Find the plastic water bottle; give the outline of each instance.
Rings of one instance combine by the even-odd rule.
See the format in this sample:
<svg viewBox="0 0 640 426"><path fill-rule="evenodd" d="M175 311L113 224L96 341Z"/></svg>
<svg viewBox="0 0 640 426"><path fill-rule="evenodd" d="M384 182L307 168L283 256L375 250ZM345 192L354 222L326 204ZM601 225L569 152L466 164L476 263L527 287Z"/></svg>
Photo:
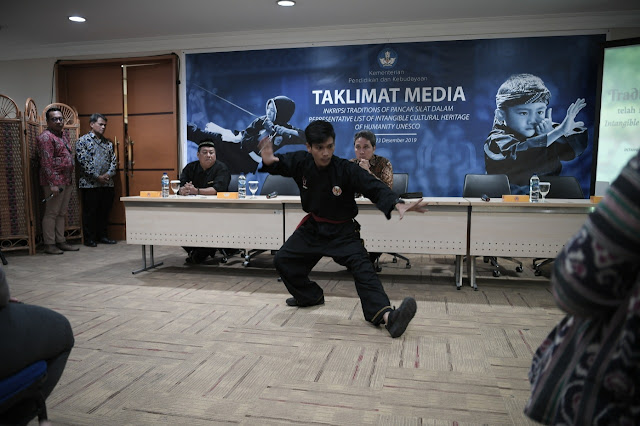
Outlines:
<svg viewBox="0 0 640 426"><path fill-rule="evenodd" d="M242 199L246 198L246 178L243 172L241 172L238 178L238 199Z"/></svg>
<svg viewBox="0 0 640 426"><path fill-rule="evenodd" d="M167 172L163 173L163 174L161 182L162 182L162 197L164 198L168 198L169 196L169 186L170 182Z"/></svg>
<svg viewBox="0 0 640 426"><path fill-rule="evenodd" d="M540 196L540 188L539 186L540 180L537 174L533 174L533 175L530 179L530 202L535 203L539 202Z"/></svg>

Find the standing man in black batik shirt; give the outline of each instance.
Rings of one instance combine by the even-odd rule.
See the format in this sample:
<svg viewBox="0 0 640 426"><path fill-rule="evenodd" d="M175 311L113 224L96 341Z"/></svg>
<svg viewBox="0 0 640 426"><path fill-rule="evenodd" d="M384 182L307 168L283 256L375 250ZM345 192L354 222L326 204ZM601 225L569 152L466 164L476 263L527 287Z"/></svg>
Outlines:
<svg viewBox="0 0 640 426"><path fill-rule="evenodd" d="M397 310L392 307L360 238L360 226L355 219L358 211L353 193L361 193L372 201L389 219L395 206L401 219L406 211L425 212L423 200L413 203L405 203L386 185L356 164L344 159L333 156L335 148L335 131L329 122L318 120L309 124L305 131L307 152L301 151L274 155L272 141L267 138L261 142L262 170L274 174L292 177L299 186L302 207L308 214L276 254L274 261L275 266L292 297L286 301L289 306L305 307L324 304L323 289L316 283L309 280L309 273L323 256L328 256L341 265L346 266L353 276L362 307L365 319L375 325L385 324L392 337L400 337L415 314L417 306L413 298L407 296Z"/></svg>
<svg viewBox="0 0 640 426"><path fill-rule="evenodd" d="M198 160L192 162L186 165L180 175L180 188L178 193L181 195L215 195L219 192L227 191L231 177L228 167L223 162L217 161L216 154L216 150L213 141L205 140L199 144L197 154ZM216 249L210 248L184 247L188 254L187 263L201 263L209 256L214 256Z"/></svg>
<svg viewBox="0 0 640 426"><path fill-rule="evenodd" d="M107 125L107 118L104 114L95 113L90 116L90 125L91 131L80 138L76 143L76 158L81 170L78 182L82 197L84 244L89 247L96 247L96 243L109 244L116 244L115 240L108 238L107 229L109 214L112 207L115 192L113 178L116 173L117 164L113 144L104 135Z"/></svg>

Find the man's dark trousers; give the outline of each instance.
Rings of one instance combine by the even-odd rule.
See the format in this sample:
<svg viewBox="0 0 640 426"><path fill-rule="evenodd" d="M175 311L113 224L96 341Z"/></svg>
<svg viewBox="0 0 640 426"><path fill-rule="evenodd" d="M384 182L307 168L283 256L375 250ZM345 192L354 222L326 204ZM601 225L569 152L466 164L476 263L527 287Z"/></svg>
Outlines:
<svg viewBox="0 0 640 426"><path fill-rule="evenodd" d="M94 241L98 242L101 238L107 237L107 227L109 214L113 203L114 195L114 187L100 187L98 188L81 188L82 199L83 219L83 229L85 241Z"/></svg>

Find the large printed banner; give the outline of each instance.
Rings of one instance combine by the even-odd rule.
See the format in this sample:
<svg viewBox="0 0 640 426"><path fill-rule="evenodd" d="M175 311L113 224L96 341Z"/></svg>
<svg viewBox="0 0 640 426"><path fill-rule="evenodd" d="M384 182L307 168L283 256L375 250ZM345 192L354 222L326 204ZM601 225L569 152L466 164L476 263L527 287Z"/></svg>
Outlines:
<svg viewBox="0 0 640 426"><path fill-rule="evenodd" d="M576 176L589 195L599 54L605 35L574 36L381 44L188 54L186 58L187 76L188 161L196 160L197 143L210 138L215 141L218 159L228 165L233 173L243 172L263 182L265 175L259 172L258 141L278 128L291 130L275 137L277 153L305 149L303 137L292 137L296 129L303 130L310 121L320 119L332 122L336 131L336 156L354 158L353 136L358 130L371 129L377 136L376 154L390 159L394 172L409 173L409 191L422 191L425 196L461 196L465 173L507 173L514 192L527 191L530 174Z"/></svg>

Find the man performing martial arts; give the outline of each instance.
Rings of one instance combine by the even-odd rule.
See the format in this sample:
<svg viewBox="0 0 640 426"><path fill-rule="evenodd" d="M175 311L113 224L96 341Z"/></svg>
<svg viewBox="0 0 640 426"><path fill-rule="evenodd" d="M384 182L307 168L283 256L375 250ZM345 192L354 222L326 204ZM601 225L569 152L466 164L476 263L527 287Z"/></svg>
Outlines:
<svg viewBox="0 0 640 426"><path fill-rule="evenodd" d="M341 265L346 266L353 276L362 307L365 319L375 325L384 324L393 338L401 336L416 313L417 306L414 298L406 297L397 309L393 309L360 238L360 226L355 219L358 212L354 193L360 193L371 200L389 219L394 208L398 211L401 220L406 211L425 212L426 202L405 203L386 185L356 164L333 155L335 148L335 131L329 122L318 120L310 123L305 130L307 152L301 151L274 155L272 141L268 138L263 139L260 144L263 165L261 171L294 178L300 190L302 207L308 214L275 255L274 264L292 297L285 301L290 306L305 307L324 304L323 290L317 283L310 280L309 275L312 269L323 256L328 256Z"/></svg>

